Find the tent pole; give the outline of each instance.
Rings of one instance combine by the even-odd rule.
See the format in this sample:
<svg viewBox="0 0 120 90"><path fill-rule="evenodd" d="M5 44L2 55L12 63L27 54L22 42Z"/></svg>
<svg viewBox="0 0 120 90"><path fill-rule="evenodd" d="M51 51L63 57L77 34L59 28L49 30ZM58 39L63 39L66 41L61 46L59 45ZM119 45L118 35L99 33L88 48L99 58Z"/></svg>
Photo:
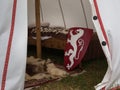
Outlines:
<svg viewBox="0 0 120 90"><path fill-rule="evenodd" d="M37 58L41 58L41 37L40 26L41 28L40 21L40 0L35 0L35 9L36 23L36 38L37 36L36 43L36 48L37 54Z"/></svg>

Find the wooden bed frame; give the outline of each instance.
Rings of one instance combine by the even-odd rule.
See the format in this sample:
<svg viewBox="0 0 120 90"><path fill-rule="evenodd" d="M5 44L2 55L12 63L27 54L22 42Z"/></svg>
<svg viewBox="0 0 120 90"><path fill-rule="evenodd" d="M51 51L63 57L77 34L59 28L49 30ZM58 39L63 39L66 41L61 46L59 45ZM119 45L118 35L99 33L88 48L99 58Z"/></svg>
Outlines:
<svg viewBox="0 0 120 90"><path fill-rule="evenodd" d="M41 46L49 48L60 49L60 50L64 50L66 44L66 40L55 38L53 37L45 40L41 40ZM35 46L37 42L37 40L32 38L32 36L29 36L28 39L28 45L34 45Z"/></svg>

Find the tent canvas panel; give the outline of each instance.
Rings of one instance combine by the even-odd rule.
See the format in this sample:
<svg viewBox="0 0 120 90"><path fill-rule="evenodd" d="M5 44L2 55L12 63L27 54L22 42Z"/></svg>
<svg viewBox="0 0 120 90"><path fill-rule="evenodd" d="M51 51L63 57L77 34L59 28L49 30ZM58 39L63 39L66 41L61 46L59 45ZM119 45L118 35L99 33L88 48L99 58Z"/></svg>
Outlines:
<svg viewBox="0 0 120 90"><path fill-rule="evenodd" d="M1 20L0 25L0 53L0 65L1 63L0 70L0 90L23 90L24 82L25 71L26 63L27 45L27 1L21 0L11 0L13 1L7 0L1 0L0 6L2 14L1 12L0 17ZM3 9L4 7L4 11Z"/></svg>
<svg viewBox="0 0 120 90"><path fill-rule="evenodd" d="M46 22L50 23L51 26L60 26L65 27L66 24L66 28L76 27L78 26L83 27L87 27L93 29L94 29L93 22L92 24L91 14L90 5L88 1L89 0L73 0L75 1L71 0L40 0L41 2L40 8L41 12L40 15L41 13L41 22ZM35 23L35 15L34 0L29 0L28 3L28 23L29 27L30 25L34 25ZM85 17L86 18L88 19L86 21ZM83 9L84 7L84 11ZM86 14L86 17L85 16Z"/></svg>
<svg viewBox="0 0 120 90"><path fill-rule="evenodd" d="M96 90L100 90L101 88L105 87L105 90L107 90L113 87L119 86L120 84L120 70L118 69L119 67L120 61L120 57L119 52L120 54L119 47L120 42L119 35L120 33L119 28L120 30L119 23L120 20L119 19L120 13L118 11L120 10L120 6L119 5L120 1L118 0L114 0L114 2L112 1L110 0L100 1L102 0L91 0L91 4L93 12L93 16L95 15L99 18L95 20L93 20L97 33L99 37L100 42L102 46L104 52L107 58L108 65L108 69L101 83L96 86ZM106 44L103 45L103 40ZM114 3L114 5L112 4Z"/></svg>
<svg viewBox="0 0 120 90"><path fill-rule="evenodd" d="M41 13L42 13L43 17L42 19L43 21L42 22L50 22L52 24L56 23L56 25L64 26L64 24L63 24L63 19L62 19L62 16L60 12L60 9L58 4L59 4L57 0L51 0L51 1L50 0L41 0L41 10L42 12ZM59 18L59 20L58 19ZM57 20L58 20L58 21ZM57 21L57 22L56 22Z"/></svg>

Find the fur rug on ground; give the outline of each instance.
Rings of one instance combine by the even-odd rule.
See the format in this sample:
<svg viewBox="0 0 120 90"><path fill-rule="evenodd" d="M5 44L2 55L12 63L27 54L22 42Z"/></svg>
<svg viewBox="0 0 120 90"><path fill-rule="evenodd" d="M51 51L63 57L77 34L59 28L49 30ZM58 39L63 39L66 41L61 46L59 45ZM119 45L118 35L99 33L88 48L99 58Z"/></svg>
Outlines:
<svg viewBox="0 0 120 90"><path fill-rule="evenodd" d="M69 76L67 75L73 76L78 75L84 72L85 71L81 69L83 68L78 68L73 71L71 71L67 72L65 68L64 67L64 66L56 64L53 63L51 59L43 60L44 59L35 58L32 56L31 56L27 58L27 65L26 69L25 84L25 88L33 87L35 86L39 86L48 82L49 82L62 79L63 78Z"/></svg>

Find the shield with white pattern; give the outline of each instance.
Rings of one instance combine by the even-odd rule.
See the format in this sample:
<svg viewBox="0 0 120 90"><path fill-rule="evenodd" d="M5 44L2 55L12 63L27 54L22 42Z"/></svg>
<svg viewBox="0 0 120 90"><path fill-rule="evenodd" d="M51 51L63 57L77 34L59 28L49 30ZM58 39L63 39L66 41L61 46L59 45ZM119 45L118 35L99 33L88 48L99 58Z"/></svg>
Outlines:
<svg viewBox="0 0 120 90"><path fill-rule="evenodd" d="M82 59L84 56L90 41L92 36L93 31L92 29L84 28L76 27L72 27L74 28L70 28L69 31L67 39L67 41L64 54L64 64L67 70L71 70L75 68L82 60Z"/></svg>

